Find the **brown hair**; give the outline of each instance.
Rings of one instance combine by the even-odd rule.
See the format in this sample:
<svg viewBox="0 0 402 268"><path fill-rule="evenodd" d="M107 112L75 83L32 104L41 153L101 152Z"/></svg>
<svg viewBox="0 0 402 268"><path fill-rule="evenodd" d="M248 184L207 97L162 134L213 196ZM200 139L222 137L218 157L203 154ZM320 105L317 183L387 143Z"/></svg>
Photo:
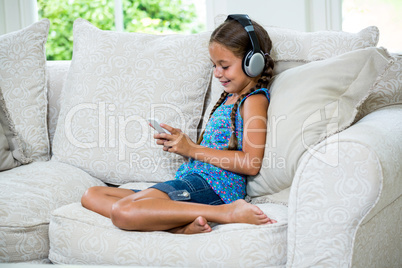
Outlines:
<svg viewBox="0 0 402 268"><path fill-rule="evenodd" d="M252 20L252 23L259 42L260 48L264 54L265 60L265 65L255 87L254 87L240 97L235 103L231 113L231 132L232 132L227 150L237 150L238 146L238 141L235 133L236 129L235 120L238 107L242 99L254 91L261 88L267 88L273 75L274 62L273 61L269 54L272 47L272 42L266 30L262 26ZM240 58L244 57L248 51L252 49L252 45L248 34L240 23L234 20L227 20L215 29L210 38L209 44L215 42L221 44L227 48L236 56ZM209 118L210 118L217 108L221 105L228 95L228 93L224 91L210 113ZM203 131L198 141L198 145L202 141L204 132Z"/></svg>

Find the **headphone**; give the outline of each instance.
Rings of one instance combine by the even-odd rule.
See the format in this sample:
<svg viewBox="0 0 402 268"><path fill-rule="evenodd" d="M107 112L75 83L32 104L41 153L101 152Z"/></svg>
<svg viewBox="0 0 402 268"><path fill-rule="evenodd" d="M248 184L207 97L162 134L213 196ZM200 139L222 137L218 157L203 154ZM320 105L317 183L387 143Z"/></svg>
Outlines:
<svg viewBox="0 0 402 268"><path fill-rule="evenodd" d="M226 21L231 20L235 20L241 24L244 28L248 34L251 42L252 48L250 51L248 51L243 59L243 65L242 63L243 70L246 75L250 77L255 77L262 73L265 65L265 61L264 54L261 50L259 44L257 36L256 36L254 28L248 15L244 14L232 14L227 17Z"/></svg>

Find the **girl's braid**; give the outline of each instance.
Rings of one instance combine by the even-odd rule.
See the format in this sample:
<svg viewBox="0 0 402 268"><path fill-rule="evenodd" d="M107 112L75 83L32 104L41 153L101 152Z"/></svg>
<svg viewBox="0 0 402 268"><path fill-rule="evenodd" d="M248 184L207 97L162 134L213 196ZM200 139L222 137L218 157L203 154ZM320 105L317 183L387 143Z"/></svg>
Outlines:
<svg viewBox="0 0 402 268"><path fill-rule="evenodd" d="M223 91L219 99L211 111L209 116L208 120L210 119L212 115L215 111L224 101L228 95L229 94L225 91ZM205 130L203 130L197 142L197 144L200 144L202 142Z"/></svg>

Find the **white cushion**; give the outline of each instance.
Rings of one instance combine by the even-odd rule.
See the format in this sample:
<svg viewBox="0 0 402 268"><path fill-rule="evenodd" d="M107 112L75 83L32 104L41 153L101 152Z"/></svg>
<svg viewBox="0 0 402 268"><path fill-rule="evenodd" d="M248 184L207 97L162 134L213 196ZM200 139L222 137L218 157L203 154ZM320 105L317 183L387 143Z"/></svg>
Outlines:
<svg viewBox="0 0 402 268"><path fill-rule="evenodd" d="M114 226L110 219L83 208L80 203L76 203L57 209L52 215L49 232L51 239L51 246L49 258L54 264L88 264L119 265L158 266L191 267L264 267L282 265L286 265L287 247L287 207L271 204L259 205L267 215L277 220L278 223L270 225L230 224L214 226L212 232L203 234L189 235L172 234L167 232L144 232L124 231Z"/></svg>
<svg viewBox="0 0 402 268"><path fill-rule="evenodd" d="M23 148L27 157L36 160L49 160L49 145L47 127L46 59L45 54L45 45L47 40L49 25L49 20L44 19L21 30L0 36L0 86L2 90L5 102L15 126L16 131L21 139Z"/></svg>
<svg viewBox="0 0 402 268"><path fill-rule="evenodd" d="M247 192L251 197L276 193L290 186L302 155L310 152L314 153L313 146L327 137L347 128L355 119L358 108L373 89L375 85L392 62L387 52L381 48L368 48L351 52L322 61L312 62L305 65L287 70L278 75L270 88L271 102L268 111L268 127L267 140L263 163L263 167L258 175L248 178ZM329 151L322 154L334 153ZM332 165L337 163L326 163Z"/></svg>
<svg viewBox="0 0 402 268"><path fill-rule="evenodd" d="M192 35L155 35L135 33L120 33L99 30L85 20L77 19L74 25L74 46L73 57L64 89L59 119L53 143L54 158L81 168L108 183L119 184L135 181L157 182L172 179L183 159L175 154L165 153L152 137L155 132L148 125L147 119L154 116L163 122L179 128L189 135L192 140L196 140L197 128L203 108L203 103L211 75L212 69L208 54L208 44L210 33L204 33Z"/></svg>
<svg viewBox="0 0 402 268"><path fill-rule="evenodd" d="M360 119L371 112L380 108L388 106L394 104L402 104L402 55L391 55L393 63L389 67L375 86L370 95L360 108L359 113L356 119Z"/></svg>
<svg viewBox="0 0 402 268"><path fill-rule="evenodd" d="M0 179L0 262L24 262L36 260L41 260L47 258L49 249L48 226L50 218L50 213L57 208L75 202L79 202L83 194L89 187L99 185L105 185L100 181L95 179L81 170L72 166L52 161L45 162L36 162L18 167L10 170L1 172Z"/></svg>

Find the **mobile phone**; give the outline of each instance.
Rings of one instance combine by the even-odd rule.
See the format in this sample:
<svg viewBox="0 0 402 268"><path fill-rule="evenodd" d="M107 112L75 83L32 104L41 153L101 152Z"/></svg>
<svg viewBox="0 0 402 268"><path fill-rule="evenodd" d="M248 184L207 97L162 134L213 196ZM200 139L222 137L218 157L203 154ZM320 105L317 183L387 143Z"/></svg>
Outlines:
<svg viewBox="0 0 402 268"><path fill-rule="evenodd" d="M164 133L171 134L170 132L160 126L160 123L155 119L148 119L149 125L153 128L159 133Z"/></svg>

